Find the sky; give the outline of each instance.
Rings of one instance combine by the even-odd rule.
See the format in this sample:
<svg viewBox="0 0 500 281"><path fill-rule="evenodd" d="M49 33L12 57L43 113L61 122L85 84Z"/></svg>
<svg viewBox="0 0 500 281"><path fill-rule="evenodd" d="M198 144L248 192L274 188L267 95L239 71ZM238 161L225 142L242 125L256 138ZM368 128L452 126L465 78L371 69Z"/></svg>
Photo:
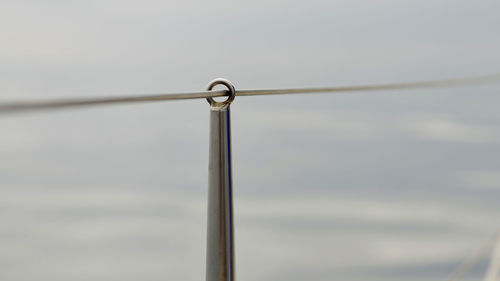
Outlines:
<svg viewBox="0 0 500 281"><path fill-rule="evenodd" d="M232 125L236 251L236 275L239 280L355 280L446 280L464 258L470 257L500 226L500 84L444 89L256 97L236 97L232 105ZM73 1L0 1L0 101L200 91L216 76L230 79L238 89L335 86L439 79L500 73L499 2L491 0L325 1L131 1L127 0ZM204 280L205 258L209 106L203 99L0 116L0 277L1 281L57 280ZM481 280L488 262L486 258L467 275L466 280Z"/></svg>

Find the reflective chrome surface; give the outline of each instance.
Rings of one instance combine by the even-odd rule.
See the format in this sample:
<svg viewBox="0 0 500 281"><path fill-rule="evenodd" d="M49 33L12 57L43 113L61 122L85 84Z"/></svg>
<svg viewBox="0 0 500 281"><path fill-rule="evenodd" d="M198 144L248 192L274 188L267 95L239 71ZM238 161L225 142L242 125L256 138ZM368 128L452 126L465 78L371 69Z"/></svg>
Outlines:
<svg viewBox="0 0 500 281"><path fill-rule="evenodd" d="M213 80L208 84L207 90L210 91L217 85L223 85L227 87L228 89L228 97L225 101L221 102L219 102L215 101L212 97L207 97L207 99L208 103L212 106L218 106L229 105L234 99L236 95L236 91L234 86L233 85L229 80L222 78L217 78Z"/></svg>
<svg viewBox="0 0 500 281"><path fill-rule="evenodd" d="M230 112L230 100L223 102L210 102L211 106L210 111L210 135L209 158L209 179L208 204L207 257L206 281L230 281L234 280L234 237L233 214L233 201L231 155ZM227 87L231 90L232 85L230 83ZM213 85L212 83L209 90Z"/></svg>

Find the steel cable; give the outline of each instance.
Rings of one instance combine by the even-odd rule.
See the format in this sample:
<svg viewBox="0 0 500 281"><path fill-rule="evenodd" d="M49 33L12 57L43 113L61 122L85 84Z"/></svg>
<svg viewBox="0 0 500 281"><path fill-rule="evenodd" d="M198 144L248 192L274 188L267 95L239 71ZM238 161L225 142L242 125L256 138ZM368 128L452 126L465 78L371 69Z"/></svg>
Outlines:
<svg viewBox="0 0 500 281"><path fill-rule="evenodd" d="M76 107L99 105L162 101L193 99L228 96L227 90L219 90L217 91L206 91L183 93L155 94L147 95L124 96L108 97L82 98L29 101L21 101L0 103L0 113L8 113ZM478 85L500 81L500 74L486 76L470 77L452 79L386 84L357 85L353 86L331 87L303 88L277 89L249 90L236 90L236 96L280 95L285 94L326 93L362 92L388 90L397 90L450 87Z"/></svg>

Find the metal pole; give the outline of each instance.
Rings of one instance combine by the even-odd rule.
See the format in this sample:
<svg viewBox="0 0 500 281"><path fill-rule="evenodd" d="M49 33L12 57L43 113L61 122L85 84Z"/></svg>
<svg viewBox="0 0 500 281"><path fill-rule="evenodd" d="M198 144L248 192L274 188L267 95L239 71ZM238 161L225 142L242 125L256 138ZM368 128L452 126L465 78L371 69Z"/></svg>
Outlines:
<svg viewBox="0 0 500 281"><path fill-rule="evenodd" d="M498 235L497 234L496 241L496 246L492 254L490 263L484 280L487 281L495 281L500 280L500 236Z"/></svg>
<svg viewBox="0 0 500 281"><path fill-rule="evenodd" d="M212 90L215 85L225 85L229 91L229 98L223 102L218 102L210 98L206 98L210 104L210 130L209 163L208 213L207 236L206 281L234 281L234 267L234 240L233 207L232 175L230 123L230 104L234 99L236 92L233 85L227 80L219 78L212 81L208 86L208 90Z"/></svg>

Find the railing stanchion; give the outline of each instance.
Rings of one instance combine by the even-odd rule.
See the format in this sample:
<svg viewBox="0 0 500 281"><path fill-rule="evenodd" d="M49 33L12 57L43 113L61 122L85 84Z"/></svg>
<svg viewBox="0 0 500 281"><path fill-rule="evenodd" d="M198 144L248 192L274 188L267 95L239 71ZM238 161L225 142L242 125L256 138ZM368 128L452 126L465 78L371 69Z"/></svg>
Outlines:
<svg viewBox="0 0 500 281"><path fill-rule="evenodd" d="M230 119L230 104L233 100L236 92L232 84L228 81L224 79L215 79L208 85L208 90L212 90L215 85L225 85L229 91L229 98L223 102L218 102L210 98L206 98L210 104L210 129L209 164L208 207L207 240L206 281L234 281L235 272L234 255L234 236L233 213L233 204L231 148Z"/></svg>

